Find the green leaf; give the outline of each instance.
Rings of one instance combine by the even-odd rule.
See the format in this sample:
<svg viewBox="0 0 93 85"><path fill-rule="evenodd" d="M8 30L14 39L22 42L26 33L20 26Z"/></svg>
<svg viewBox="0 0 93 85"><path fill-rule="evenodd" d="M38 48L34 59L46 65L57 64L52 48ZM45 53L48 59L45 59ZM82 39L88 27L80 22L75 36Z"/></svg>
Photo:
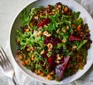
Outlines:
<svg viewBox="0 0 93 85"><path fill-rule="evenodd" d="M40 18L47 18L47 16L41 15L40 14Z"/></svg>
<svg viewBox="0 0 93 85"><path fill-rule="evenodd" d="M77 26L81 24L83 21L83 19L82 18L78 18L78 20L77 18L75 22L74 22Z"/></svg>
<svg viewBox="0 0 93 85"><path fill-rule="evenodd" d="M40 6L37 7L39 8L35 8L39 11L41 10L45 7Z"/></svg>
<svg viewBox="0 0 93 85"><path fill-rule="evenodd" d="M67 49L66 46L66 44L62 44L62 46L64 50Z"/></svg>
<svg viewBox="0 0 93 85"><path fill-rule="evenodd" d="M72 14L73 20L77 19L79 17L80 13L81 12L73 12Z"/></svg>
<svg viewBox="0 0 93 85"><path fill-rule="evenodd" d="M71 22L70 21L64 20L64 24L67 25L71 25Z"/></svg>
<svg viewBox="0 0 93 85"><path fill-rule="evenodd" d="M20 41L20 49L26 49L24 48L28 45L31 46L35 44L34 42L35 42L34 38L32 34L32 32L25 32L23 33L19 30L17 30L17 37Z"/></svg>
<svg viewBox="0 0 93 85"><path fill-rule="evenodd" d="M26 45L26 41L24 42L21 41L20 43L20 47L21 49L25 49Z"/></svg>
<svg viewBox="0 0 93 85"><path fill-rule="evenodd" d="M18 36L22 37L22 32L20 30L16 30L17 34L17 37L20 37Z"/></svg>
<svg viewBox="0 0 93 85"><path fill-rule="evenodd" d="M37 9L35 7L31 9L31 15L34 15L32 16L36 15Z"/></svg>
<svg viewBox="0 0 93 85"><path fill-rule="evenodd" d="M54 23L55 23L59 22L59 17L60 15L58 11L55 15L49 16L50 20Z"/></svg>
<svg viewBox="0 0 93 85"><path fill-rule="evenodd" d="M39 37L35 37L35 41L36 43L40 41L41 37L37 36Z"/></svg>
<svg viewBox="0 0 93 85"><path fill-rule="evenodd" d="M62 43L58 43L57 45L57 49L58 48L62 47Z"/></svg>
<svg viewBox="0 0 93 85"><path fill-rule="evenodd" d="M69 31L72 35L74 31L72 27L70 27Z"/></svg>
<svg viewBox="0 0 93 85"><path fill-rule="evenodd" d="M54 23L50 23L48 26L47 31L52 34L54 30L55 32L56 29L56 24Z"/></svg>
<svg viewBox="0 0 93 85"><path fill-rule="evenodd" d="M52 53L52 51L49 51L47 54L48 58L51 57Z"/></svg>
<svg viewBox="0 0 93 85"><path fill-rule="evenodd" d="M42 66L40 64L36 64L35 68L38 69L42 69Z"/></svg>
<svg viewBox="0 0 93 85"><path fill-rule="evenodd" d="M25 25L29 25L30 21L30 11L26 9L24 9L21 14L22 24L23 28Z"/></svg>
<svg viewBox="0 0 93 85"><path fill-rule="evenodd" d="M73 21L71 19L71 16L65 15L63 13L62 17L62 21L63 20Z"/></svg>
<svg viewBox="0 0 93 85"><path fill-rule="evenodd" d="M36 30L38 29L37 26L33 26L33 29Z"/></svg>
<svg viewBox="0 0 93 85"><path fill-rule="evenodd" d="M33 72L35 68L34 64L35 65L33 62L32 62L31 61L31 66L30 67Z"/></svg>
<svg viewBox="0 0 93 85"><path fill-rule="evenodd" d="M31 9L31 14L32 16L36 15L36 13L42 9L44 8L42 6L38 6L36 9L35 7Z"/></svg>
<svg viewBox="0 0 93 85"><path fill-rule="evenodd" d="M78 51L87 41L88 40L83 40L80 44L77 49Z"/></svg>

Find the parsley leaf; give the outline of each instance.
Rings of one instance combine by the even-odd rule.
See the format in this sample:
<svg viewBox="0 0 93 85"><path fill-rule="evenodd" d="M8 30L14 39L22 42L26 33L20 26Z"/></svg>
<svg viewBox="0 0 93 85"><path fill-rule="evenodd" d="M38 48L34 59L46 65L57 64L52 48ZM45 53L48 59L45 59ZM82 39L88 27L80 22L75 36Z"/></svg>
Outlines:
<svg viewBox="0 0 93 85"><path fill-rule="evenodd" d="M77 49L78 51L87 41L88 40L83 40L80 44Z"/></svg>
<svg viewBox="0 0 93 85"><path fill-rule="evenodd" d="M80 15L80 12L72 12L72 14L73 20L77 19Z"/></svg>
<svg viewBox="0 0 93 85"><path fill-rule="evenodd" d="M24 9L21 14L22 24L23 28L25 25L29 25L30 21L30 11L29 11L26 9Z"/></svg>

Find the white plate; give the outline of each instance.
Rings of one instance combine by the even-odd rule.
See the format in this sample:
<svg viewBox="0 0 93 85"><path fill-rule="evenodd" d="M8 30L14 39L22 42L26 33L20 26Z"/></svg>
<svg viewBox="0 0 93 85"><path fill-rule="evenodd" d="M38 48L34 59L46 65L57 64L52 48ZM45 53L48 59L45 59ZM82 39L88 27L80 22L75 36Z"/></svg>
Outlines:
<svg viewBox="0 0 93 85"><path fill-rule="evenodd" d="M16 57L16 44L15 40L16 34L16 30L20 28L21 25L20 14L19 14L16 19L11 30L10 39L10 47L12 50L11 49L13 56L14 56L16 61L18 64L22 69L24 71L32 78L33 78L38 81L52 85L50 84L64 84L69 83L79 78L88 71L88 70L91 66L93 61L92 53L93 47L93 42L91 46L91 47L88 51L87 61L86 65L85 65L83 70L80 70L75 74L74 75L64 79L65 80L60 81L60 82L53 80L47 80L43 77L38 76L34 73L33 73L27 69L25 68L21 65L20 65L19 61ZM89 29L90 29L91 37L92 42L93 40L93 21L91 17L85 9L77 3L75 1L71 0L40 0L36 1L30 4L30 5L25 8L30 9L32 9L30 8L36 7L40 5L45 6L50 5L48 4L54 5L58 2L60 2L65 5L66 5L74 11L80 11L81 13L80 17L81 15L82 19L83 17L84 23L88 23Z"/></svg>

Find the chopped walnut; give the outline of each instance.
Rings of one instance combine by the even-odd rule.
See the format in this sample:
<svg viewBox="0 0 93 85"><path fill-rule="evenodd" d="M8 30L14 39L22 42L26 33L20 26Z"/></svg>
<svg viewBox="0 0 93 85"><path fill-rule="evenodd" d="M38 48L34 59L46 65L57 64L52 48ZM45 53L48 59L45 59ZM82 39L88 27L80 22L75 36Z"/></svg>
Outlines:
<svg viewBox="0 0 93 85"><path fill-rule="evenodd" d="M46 31L44 31L43 34L44 35L47 37L50 37L52 35Z"/></svg>
<svg viewBox="0 0 93 85"><path fill-rule="evenodd" d="M37 20L40 18L37 16L33 17Z"/></svg>
<svg viewBox="0 0 93 85"><path fill-rule="evenodd" d="M62 28L62 30L65 34L66 32L66 30Z"/></svg>
<svg viewBox="0 0 93 85"><path fill-rule="evenodd" d="M34 54L32 54L31 58L32 62L34 60L36 60L36 58Z"/></svg>
<svg viewBox="0 0 93 85"><path fill-rule="evenodd" d="M38 75L42 72L38 69L39 70L35 70L35 73Z"/></svg>
<svg viewBox="0 0 93 85"><path fill-rule="evenodd" d="M66 39L64 39L63 38L62 43L66 43Z"/></svg>
<svg viewBox="0 0 93 85"><path fill-rule="evenodd" d="M58 60L54 61L58 64L61 62Z"/></svg>
<svg viewBox="0 0 93 85"><path fill-rule="evenodd" d="M43 76L44 76L44 73L42 72L38 75Z"/></svg>
<svg viewBox="0 0 93 85"><path fill-rule="evenodd" d="M27 65L30 61L28 58L26 61L25 59L25 64Z"/></svg>
<svg viewBox="0 0 93 85"><path fill-rule="evenodd" d="M48 43L47 48L48 46L48 51L51 51L53 49L53 45L50 43Z"/></svg>
<svg viewBox="0 0 93 85"><path fill-rule="evenodd" d="M31 48L29 47L27 47L26 51L27 49L27 52L30 52Z"/></svg>
<svg viewBox="0 0 93 85"><path fill-rule="evenodd" d="M57 56L57 60L61 60L61 57L58 53Z"/></svg>
<svg viewBox="0 0 93 85"><path fill-rule="evenodd" d="M35 47L31 47L31 50L35 50Z"/></svg>
<svg viewBox="0 0 93 85"><path fill-rule="evenodd" d="M20 60L23 59L24 55L23 57L23 54L19 54L18 57Z"/></svg>
<svg viewBox="0 0 93 85"><path fill-rule="evenodd" d="M49 26L45 25L43 26L46 28Z"/></svg>
<svg viewBox="0 0 93 85"><path fill-rule="evenodd" d="M69 30L69 26L66 26L66 30Z"/></svg>
<svg viewBox="0 0 93 85"><path fill-rule="evenodd" d="M67 6L65 6L63 10L65 11L63 12L67 12L69 10Z"/></svg>
<svg viewBox="0 0 93 85"><path fill-rule="evenodd" d="M30 31L28 27L27 29L26 27L25 32L29 32Z"/></svg>
<svg viewBox="0 0 93 85"><path fill-rule="evenodd" d="M21 62L21 63L24 67L26 65L24 61Z"/></svg>
<svg viewBox="0 0 93 85"><path fill-rule="evenodd" d="M77 25L77 30L80 31L81 31L81 25L79 25L78 27Z"/></svg>
<svg viewBox="0 0 93 85"><path fill-rule="evenodd" d="M51 80L54 78L49 74L46 76L46 79Z"/></svg>
<svg viewBox="0 0 93 85"><path fill-rule="evenodd" d="M40 31L38 33L39 36L42 36L43 33Z"/></svg>
<svg viewBox="0 0 93 85"><path fill-rule="evenodd" d="M44 50L42 50L40 54L44 54Z"/></svg>
<svg viewBox="0 0 93 85"><path fill-rule="evenodd" d="M56 33L60 33L60 29L59 28L56 32Z"/></svg>
<svg viewBox="0 0 93 85"><path fill-rule="evenodd" d="M73 46L72 49L73 50L77 49L77 46Z"/></svg>

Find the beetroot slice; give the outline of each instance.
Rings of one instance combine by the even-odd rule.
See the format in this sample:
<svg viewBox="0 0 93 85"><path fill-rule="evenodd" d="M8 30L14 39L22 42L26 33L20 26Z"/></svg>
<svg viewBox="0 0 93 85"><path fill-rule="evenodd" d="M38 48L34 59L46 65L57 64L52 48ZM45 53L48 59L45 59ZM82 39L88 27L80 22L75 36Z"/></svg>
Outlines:
<svg viewBox="0 0 93 85"><path fill-rule="evenodd" d="M50 20L51 19L47 18L45 19L40 23L38 24L38 28L42 27L43 26L48 24L49 22L50 24Z"/></svg>
<svg viewBox="0 0 93 85"><path fill-rule="evenodd" d="M47 59L47 62L49 65L48 69L50 70L54 70L53 69L55 66L55 60L56 56L57 55L53 54L49 57L47 55L48 51L45 51L43 55L42 56Z"/></svg>
<svg viewBox="0 0 93 85"><path fill-rule="evenodd" d="M48 51L45 51L44 54L42 54L43 57L47 59L49 57L47 55Z"/></svg>
<svg viewBox="0 0 93 85"><path fill-rule="evenodd" d="M82 38L72 35L69 36L69 41L80 41L81 39Z"/></svg>
<svg viewBox="0 0 93 85"><path fill-rule="evenodd" d="M49 70L52 68L53 68L54 64L54 56L52 56L48 58Z"/></svg>
<svg viewBox="0 0 93 85"><path fill-rule="evenodd" d="M61 40L58 38L56 38L53 36L49 37L46 37L44 41L44 45L45 44L51 43L54 47L55 46L59 43L61 43Z"/></svg>
<svg viewBox="0 0 93 85"><path fill-rule="evenodd" d="M66 56L68 57L64 58L64 62L63 63L58 65L55 70L57 78L57 80L60 80L64 77L64 73L68 63L70 58L70 56Z"/></svg>
<svg viewBox="0 0 93 85"><path fill-rule="evenodd" d="M53 70L55 66L55 58L56 58L55 54L53 54L48 58L47 56L47 60L49 65L49 71Z"/></svg>

